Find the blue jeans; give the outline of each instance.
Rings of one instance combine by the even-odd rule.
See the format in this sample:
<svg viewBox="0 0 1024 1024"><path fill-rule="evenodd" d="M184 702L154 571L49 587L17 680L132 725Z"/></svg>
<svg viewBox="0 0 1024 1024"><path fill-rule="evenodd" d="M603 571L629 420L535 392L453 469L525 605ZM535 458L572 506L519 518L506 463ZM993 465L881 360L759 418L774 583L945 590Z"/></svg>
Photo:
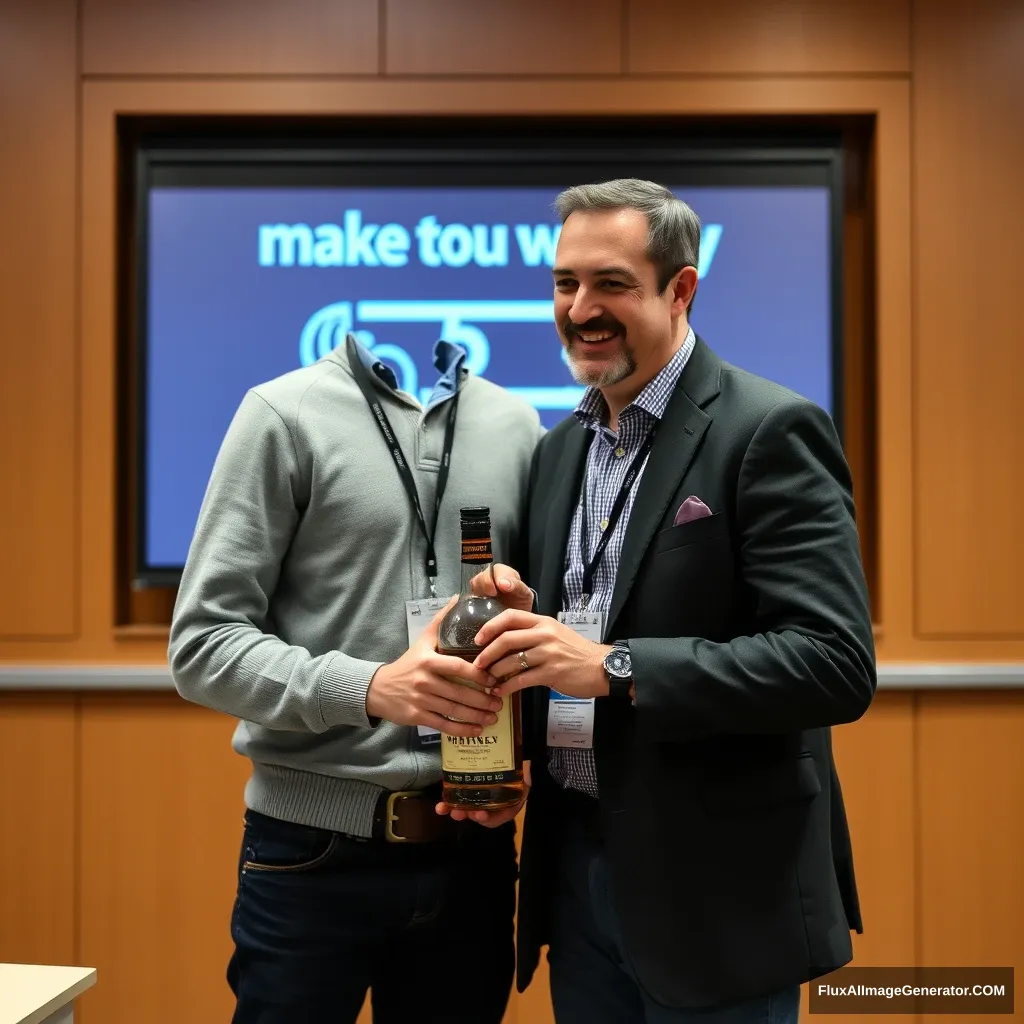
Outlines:
<svg viewBox="0 0 1024 1024"><path fill-rule="evenodd" d="M369 988L376 1024L416 1021L500 1024L510 995L514 966L513 924L517 867L512 824L492 831L472 823L458 842L406 844L366 841L273 819L248 811L242 845L237 895L230 928L236 947L228 968L228 980L237 1000L232 1024L345 1024L355 1022Z"/></svg>
<svg viewBox="0 0 1024 1024"><path fill-rule="evenodd" d="M744 1024L797 1024L800 998L799 986L727 1008L707 1010L676 1010L654 1002L639 986L623 950L621 932L610 894L609 868L603 846L580 822L566 822L560 851L552 936L548 955L551 991L557 1024Z"/></svg>

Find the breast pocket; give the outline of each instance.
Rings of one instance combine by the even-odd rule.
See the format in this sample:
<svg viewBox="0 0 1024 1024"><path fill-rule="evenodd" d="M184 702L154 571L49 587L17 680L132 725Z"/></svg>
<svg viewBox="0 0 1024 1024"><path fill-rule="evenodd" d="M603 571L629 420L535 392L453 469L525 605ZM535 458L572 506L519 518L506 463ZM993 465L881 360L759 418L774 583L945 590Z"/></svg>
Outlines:
<svg viewBox="0 0 1024 1024"><path fill-rule="evenodd" d="M648 550L638 585L633 588L635 608L645 626L654 630L650 635L693 635L715 640L727 638L734 611L735 587L735 568L727 519L720 513L661 530Z"/></svg>
<svg viewBox="0 0 1024 1024"><path fill-rule="evenodd" d="M673 526L660 532L655 540L654 553L668 551L698 543L713 543L717 540L728 539L727 523L725 517L721 512Z"/></svg>

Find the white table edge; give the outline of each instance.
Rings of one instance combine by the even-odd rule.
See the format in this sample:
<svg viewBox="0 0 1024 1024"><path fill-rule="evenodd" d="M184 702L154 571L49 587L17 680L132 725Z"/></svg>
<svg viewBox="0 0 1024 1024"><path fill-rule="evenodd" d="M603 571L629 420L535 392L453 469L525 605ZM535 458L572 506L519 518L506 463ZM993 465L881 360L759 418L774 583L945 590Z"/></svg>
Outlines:
<svg viewBox="0 0 1024 1024"><path fill-rule="evenodd" d="M0 1024L44 1024L53 1014L72 1003L80 995L94 985L97 979L97 968L67 965L17 964L5 963L1 967L24 967L39 968L54 967L66 972L80 972L79 977L41 1006L29 1011L28 1015L17 1018L7 1016L0 1001Z"/></svg>

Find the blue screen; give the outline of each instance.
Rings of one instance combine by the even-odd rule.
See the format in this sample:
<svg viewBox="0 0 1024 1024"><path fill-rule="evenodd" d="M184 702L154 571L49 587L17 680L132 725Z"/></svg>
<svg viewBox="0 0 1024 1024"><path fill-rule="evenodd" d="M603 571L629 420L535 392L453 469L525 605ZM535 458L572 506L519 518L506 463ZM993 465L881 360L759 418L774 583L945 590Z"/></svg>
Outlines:
<svg viewBox="0 0 1024 1024"><path fill-rule="evenodd" d="M553 188L156 188L149 192L146 350L143 557L150 567L176 569L183 565L215 455L246 389L320 358L353 332L396 372L401 387L422 397L435 382L432 348L441 337L465 347L471 370L517 393L534 405L549 428L572 412L583 391L570 376L552 320L551 268L558 234ZM703 222L698 291L690 322L722 358L793 389L831 411L832 386L830 194L826 187L702 187L672 189L695 209Z"/></svg>

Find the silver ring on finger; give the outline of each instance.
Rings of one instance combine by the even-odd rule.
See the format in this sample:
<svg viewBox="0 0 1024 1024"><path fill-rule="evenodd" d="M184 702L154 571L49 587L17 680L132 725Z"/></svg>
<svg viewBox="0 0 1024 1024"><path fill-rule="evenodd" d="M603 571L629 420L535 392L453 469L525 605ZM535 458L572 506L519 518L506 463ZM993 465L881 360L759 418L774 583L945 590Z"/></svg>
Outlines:
<svg viewBox="0 0 1024 1024"><path fill-rule="evenodd" d="M520 666L520 672L524 672L529 671L530 667L525 651L519 651L518 655Z"/></svg>

